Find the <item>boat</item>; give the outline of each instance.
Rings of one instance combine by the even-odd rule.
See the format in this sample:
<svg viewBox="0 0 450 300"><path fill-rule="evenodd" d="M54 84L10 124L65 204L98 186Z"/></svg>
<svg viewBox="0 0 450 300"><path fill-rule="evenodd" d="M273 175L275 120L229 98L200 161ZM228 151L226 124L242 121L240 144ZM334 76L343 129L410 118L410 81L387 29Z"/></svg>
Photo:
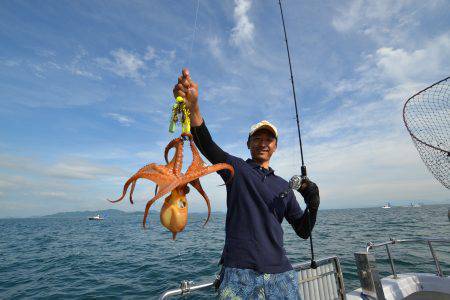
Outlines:
<svg viewBox="0 0 450 300"><path fill-rule="evenodd" d="M392 208L390 204L391 203L389 203L385 204L382 208L384 209L388 209Z"/></svg>
<svg viewBox="0 0 450 300"><path fill-rule="evenodd" d="M325 257L316 261L317 268L311 268L311 262L301 262L292 265L298 276L299 291L303 300L333 299L364 300L368 299L391 300L405 299L409 300L418 299L430 300L435 299L450 299L450 276L445 276L440 266L440 262L433 248L433 244L450 244L450 239L427 238L411 239L392 239L379 243L369 242L363 251L354 253L357 275L360 282L360 287L346 294L342 270L338 256ZM429 248L437 273L397 273L395 266L394 257L390 249L402 244L421 244ZM163 293L159 299L168 299L173 296L190 295L195 300L197 291L209 289L214 294L216 284L220 279L218 274L213 281L196 285L193 281L187 280L181 281L179 288L168 290ZM374 250L376 248L385 248L390 266L390 275L381 278ZM385 260L383 255L380 260Z"/></svg>
<svg viewBox="0 0 450 300"><path fill-rule="evenodd" d="M422 206L419 204L415 204L411 203L410 206L410 207L415 208L419 208Z"/></svg>
<svg viewBox="0 0 450 300"><path fill-rule="evenodd" d="M89 220L93 220L97 221L104 220L104 218L102 218L98 213L96 216L90 217L89 216Z"/></svg>

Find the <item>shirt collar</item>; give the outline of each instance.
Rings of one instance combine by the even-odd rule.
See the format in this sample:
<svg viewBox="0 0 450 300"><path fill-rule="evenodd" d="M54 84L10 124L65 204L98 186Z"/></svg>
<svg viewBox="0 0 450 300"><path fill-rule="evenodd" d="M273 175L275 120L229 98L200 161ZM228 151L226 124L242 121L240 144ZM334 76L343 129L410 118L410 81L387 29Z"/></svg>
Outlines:
<svg viewBox="0 0 450 300"><path fill-rule="evenodd" d="M247 163L251 165L253 169L259 168L266 171L267 172L269 173L267 174L274 174L274 171L270 166L269 169L262 168L261 166L252 159L248 158L246 161Z"/></svg>

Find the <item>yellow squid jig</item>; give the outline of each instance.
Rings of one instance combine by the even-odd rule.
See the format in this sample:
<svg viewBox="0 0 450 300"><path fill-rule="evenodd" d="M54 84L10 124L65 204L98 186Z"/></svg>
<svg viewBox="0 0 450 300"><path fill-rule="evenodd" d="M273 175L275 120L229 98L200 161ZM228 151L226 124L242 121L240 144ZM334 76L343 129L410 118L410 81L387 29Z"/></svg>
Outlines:
<svg viewBox="0 0 450 300"><path fill-rule="evenodd" d="M170 120L169 131L169 132L174 133L175 131L176 125L179 121L181 123L182 131L185 134L190 133L190 113L188 109L186 107L185 100L183 97L179 96L176 98L176 102L172 107L172 112Z"/></svg>

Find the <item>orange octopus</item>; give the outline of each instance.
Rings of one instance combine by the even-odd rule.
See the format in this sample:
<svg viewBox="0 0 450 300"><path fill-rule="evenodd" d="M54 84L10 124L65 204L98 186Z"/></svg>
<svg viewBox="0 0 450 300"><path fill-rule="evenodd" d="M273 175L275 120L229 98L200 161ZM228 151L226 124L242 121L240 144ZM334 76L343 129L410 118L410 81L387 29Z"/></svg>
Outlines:
<svg viewBox="0 0 450 300"><path fill-rule="evenodd" d="M143 227L145 228L147 216L150 208L155 201L171 191L170 195L166 197L160 213L160 220L163 225L172 232L174 241L177 233L183 231L187 222L187 204L186 195L189 191L187 184L192 185L204 198L208 208L208 215L204 224L205 226L210 217L211 208L209 199L202 187L199 178L208 174L221 170L227 170L231 172L231 179L234 174L234 170L232 166L225 163L221 163L210 166L206 166L193 142L192 134L184 133L178 138L174 139L166 146L164 154L166 165L159 165L152 163L145 166L128 179L124 186L122 196L118 199L110 202L117 202L122 200L125 196L131 184L130 201L133 205L133 194L137 180L141 178L151 180L157 184L158 191L154 197L147 202L143 219ZM192 162L185 174L181 173L183 156L183 143L185 139L189 140L193 158ZM175 148L175 153L171 161L168 163L168 154L171 148Z"/></svg>

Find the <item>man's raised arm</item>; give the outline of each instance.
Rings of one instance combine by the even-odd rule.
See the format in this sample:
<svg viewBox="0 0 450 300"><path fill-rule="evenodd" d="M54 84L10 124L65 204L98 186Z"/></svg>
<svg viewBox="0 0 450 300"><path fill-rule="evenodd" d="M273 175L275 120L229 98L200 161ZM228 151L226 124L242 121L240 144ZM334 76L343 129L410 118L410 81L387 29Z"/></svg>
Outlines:
<svg viewBox="0 0 450 300"><path fill-rule="evenodd" d="M182 71L182 75L178 78L178 83L174 86L173 93L175 98L179 96L183 97L186 101L186 107L190 110L191 131L195 143L203 155L213 164L226 162L227 155L212 139L201 114L198 102L198 84L192 81L188 69L184 68Z"/></svg>

